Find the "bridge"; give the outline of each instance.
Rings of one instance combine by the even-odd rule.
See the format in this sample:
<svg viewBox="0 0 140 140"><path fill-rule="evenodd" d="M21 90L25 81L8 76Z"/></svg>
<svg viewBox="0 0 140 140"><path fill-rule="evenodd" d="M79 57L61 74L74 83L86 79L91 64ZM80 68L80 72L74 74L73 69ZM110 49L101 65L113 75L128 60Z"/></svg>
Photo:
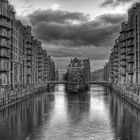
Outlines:
<svg viewBox="0 0 140 140"><path fill-rule="evenodd" d="M67 84L67 81L47 81L46 84Z"/></svg>
<svg viewBox="0 0 140 140"><path fill-rule="evenodd" d="M111 85L111 83L107 81L89 81L85 83L89 84L100 85L109 85L107 86Z"/></svg>
<svg viewBox="0 0 140 140"><path fill-rule="evenodd" d="M107 86L111 85L111 83L107 81L89 81L85 83L89 84L100 85L107 85ZM67 84L69 82L65 81L47 81L46 84Z"/></svg>

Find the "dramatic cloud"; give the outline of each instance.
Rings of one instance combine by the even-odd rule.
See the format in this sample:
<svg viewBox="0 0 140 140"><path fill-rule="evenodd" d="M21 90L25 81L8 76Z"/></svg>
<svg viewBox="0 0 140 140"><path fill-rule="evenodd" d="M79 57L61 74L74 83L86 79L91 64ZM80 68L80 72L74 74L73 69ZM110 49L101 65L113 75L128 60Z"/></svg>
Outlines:
<svg viewBox="0 0 140 140"><path fill-rule="evenodd" d="M117 6L118 6L118 5L132 2L132 0L105 0L102 4L101 2L101 7L108 6L114 6L112 7Z"/></svg>
<svg viewBox="0 0 140 140"><path fill-rule="evenodd" d="M65 11L55 10L55 11L50 9L48 10L40 10L36 11L32 14L30 16L29 15L30 21L33 25L37 25L39 23L59 23L63 24L61 23L66 23L70 20L75 20L83 22L88 20L89 18L89 16L82 13L76 12L71 12Z"/></svg>
<svg viewBox="0 0 140 140"><path fill-rule="evenodd" d="M69 57L83 57L83 56L91 58L91 63L92 69L102 67L107 59L109 55L111 49L114 43L114 39L118 36L118 32L120 28L120 23L124 20L126 16L121 14L115 14L118 13L125 13L129 6L130 6L129 1L131 4L130 0L70 0L13 0L9 0L10 3L14 5L16 12L17 17L25 24L31 25L33 29L32 31L34 36L38 39L42 41L43 47L48 50L54 58L57 65L60 69L65 69L69 62ZM102 2L101 6L98 5ZM74 12L78 10L80 12ZM101 16L96 17L100 14ZM88 15L84 13L90 14ZM104 14L109 13L111 14ZM105 7L108 6L108 8Z"/></svg>
<svg viewBox="0 0 140 140"><path fill-rule="evenodd" d="M62 49L56 48L53 49L51 48L46 49L50 52L53 57L62 58L70 57L74 57L79 56L77 57L84 58L82 57L88 58L88 57L92 60L103 60L108 58L110 52L110 48L105 48L101 47L97 48L88 47L90 48L86 47L80 47L80 51L79 48L71 48L65 47L67 48L60 48Z"/></svg>
<svg viewBox="0 0 140 140"><path fill-rule="evenodd" d="M101 46L112 46L117 32L119 31L119 26L121 21L125 19L125 15L117 14L106 14L99 16L93 20L90 20L89 16L85 14L76 12L59 11L59 10L55 11L51 10L41 11L41 10L35 12L29 16L30 23L32 24L33 28L33 32L36 36L38 38L42 41L47 44L47 43L57 45L61 45L67 47L67 46L71 47L92 46L96 47Z"/></svg>

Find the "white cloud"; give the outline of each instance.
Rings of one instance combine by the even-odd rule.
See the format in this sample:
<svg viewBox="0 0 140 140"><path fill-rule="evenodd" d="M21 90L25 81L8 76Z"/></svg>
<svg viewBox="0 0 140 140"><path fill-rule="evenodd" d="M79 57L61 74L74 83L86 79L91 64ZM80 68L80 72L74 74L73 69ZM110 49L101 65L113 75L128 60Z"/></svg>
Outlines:
<svg viewBox="0 0 140 140"><path fill-rule="evenodd" d="M61 5L56 3L52 5L51 9L54 10L58 10L59 9Z"/></svg>

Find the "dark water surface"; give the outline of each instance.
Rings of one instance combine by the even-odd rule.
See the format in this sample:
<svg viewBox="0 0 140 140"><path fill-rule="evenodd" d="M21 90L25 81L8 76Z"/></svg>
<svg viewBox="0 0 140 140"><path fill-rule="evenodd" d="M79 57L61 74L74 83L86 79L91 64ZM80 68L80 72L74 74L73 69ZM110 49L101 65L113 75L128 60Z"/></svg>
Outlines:
<svg viewBox="0 0 140 140"><path fill-rule="evenodd" d="M64 85L57 85L54 92L46 93L42 93L35 96L29 99L0 112L0 140L140 140L140 113L134 108L128 104L120 98L102 87L92 86L89 92L79 95L72 95L65 93Z"/></svg>

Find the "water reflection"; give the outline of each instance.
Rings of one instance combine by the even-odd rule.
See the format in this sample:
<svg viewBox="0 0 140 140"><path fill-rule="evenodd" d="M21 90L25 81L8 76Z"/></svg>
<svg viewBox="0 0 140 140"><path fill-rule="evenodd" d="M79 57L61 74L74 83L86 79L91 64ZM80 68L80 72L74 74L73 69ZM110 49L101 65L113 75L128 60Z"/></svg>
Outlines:
<svg viewBox="0 0 140 140"><path fill-rule="evenodd" d="M112 124L115 129L115 137L116 139L125 140L139 140L140 138L140 112L131 105L127 103L127 102L122 99L118 97L114 94L111 94L109 90L108 93L108 98L106 98L106 105L109 101L110 105L109 103L110 118L113 123L114 124Z"/></svg>
<svg viewBox="0 0 140 140"><path fill-rule="evenodd" d="M89 92L82 94L76 95L66 94L64 85L57 85L54 92L53 90L48 93L42 93L35 96L31 98L0 112L0 140L140 140L140 113L135 109L110 91L102 87L96 86L92 86Z"/></svg>
<svg viewBox="0 0 140 140"><path fill-rule="evenodd" d="M86 117L84 116L88 116L90 105L90 96L89 94L85 94L75 95L68 94L67 97L67 110L70 121L74 123L77 123L84 118Z"/></svg>
<svg viewBox="0 0 140 140"><path fill-rule="evenodd" d="M34 97L24 101L9 108L0 112L0 140L20 140L24 139L23 140L32 132L37 128L42 127L44 119L45 119L46 123L45 121L46 124L48 119L49 120L51 116L51 110L53 110L54 106L53 101L54 103L54 95L53 95L39 94L41 95L37 95Z"/></svg>

